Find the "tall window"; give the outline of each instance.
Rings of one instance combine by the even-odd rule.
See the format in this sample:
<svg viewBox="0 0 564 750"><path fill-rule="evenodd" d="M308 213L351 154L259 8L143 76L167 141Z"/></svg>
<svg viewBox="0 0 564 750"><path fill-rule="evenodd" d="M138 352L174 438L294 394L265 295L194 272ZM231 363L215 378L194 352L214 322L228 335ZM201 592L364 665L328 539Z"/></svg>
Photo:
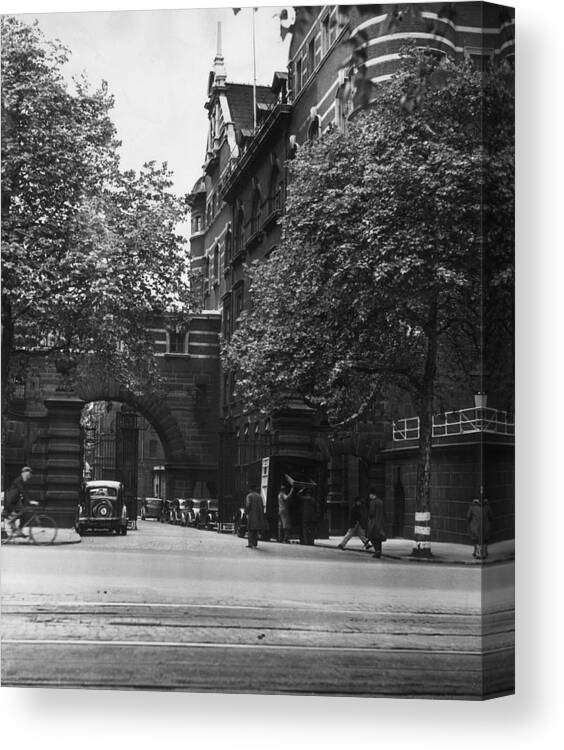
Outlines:
<svg viewBox="0 0 564 750"><path fill-rule="evenodd" d="M234 249L236 255L238 253L243 249L244 233L244 213L242 208L240 208L237 214L237 217L235 225L235 245Z"/></svg>
<svg viewBox="0 0 564 750"><path fill-rule="evenodd" d="M185 332L169 331L169 353L184 353Z"/></svg>
<svg viewBox="0 0 564 750"><path fill-rule="evenodd" d="M214 283L219 283L219 248L217 244L214 249L213 262L213 279Z"/></svg>
<svg viewBox="0 0 564 750"><path fill-rule="evenodd" d="M295 88L297 94L301 90L302 84L302 61L301 59L296 62Z"/></svg>
<svg viewBox="0 0 564 750"><path fill-rule="evenodd" d="M228 229L225 236L225 262L226 266L231 260L232 256L232 238L231 231L232 230Z"/></svg>
<svg viewBox="0 0 564 750"><path fill-rule="evenodd" d="M237 288L235 292L235 307L234 311L235 325L237 320L242 312L244 305L244 287L242 282Z"/></svg>
<svg viewBox="0 0 564 750"><path fill-rule="evenodd" d="M251 228L251 235L261 230L261 194L258 186L254 191L252 207Z"/></svg>
<svg viewBox="0 0 564 750"><path fill-rule="evenodd" d="M282 190L282 185L280 177L280 171L277 163L275 163L272 169L269 186L268 203L268 209L269 213L281 208Z"/></svg>
<svg viewBox="0 0 564 750"><path fill-rule="evenodd" d="M307 58L307 77L310 77L312 75L315 65L315 41L313 38L309 43L308 47Z"/></svg>
<svg viewBox="0 0 564 750"><path fill-rule="evenodd" d="M225 339L229 341L231 334L231 298L227 297L224 301L223 308L223 334Z"/></svg>

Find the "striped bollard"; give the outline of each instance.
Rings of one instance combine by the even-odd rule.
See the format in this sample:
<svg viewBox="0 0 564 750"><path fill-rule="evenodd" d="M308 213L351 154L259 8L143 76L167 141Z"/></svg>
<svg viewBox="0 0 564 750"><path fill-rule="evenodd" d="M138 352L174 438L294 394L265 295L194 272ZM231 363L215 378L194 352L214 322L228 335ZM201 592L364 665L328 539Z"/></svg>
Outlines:
<svg viewBox="0 0 564 750"><path fill-rule="evenodd" d="M431 515L429 511L417 511L415 514L415 521L414 532L415 546L412 552L412 557L424 558L428 558L432 557L430 538L430 527Z"/></svg>

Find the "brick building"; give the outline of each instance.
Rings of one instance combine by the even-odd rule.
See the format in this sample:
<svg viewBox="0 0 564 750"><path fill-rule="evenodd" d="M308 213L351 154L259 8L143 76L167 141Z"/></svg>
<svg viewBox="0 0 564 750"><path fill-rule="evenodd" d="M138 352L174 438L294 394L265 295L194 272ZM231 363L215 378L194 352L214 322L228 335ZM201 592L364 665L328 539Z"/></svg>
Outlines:
<svg viewBox="0 0 564 750"><path fill-rule="evenodd" d="M283 211L286 186L285 164L299 144L319 136L331 125L344 129L359 107L371 104L359 89L354 69L360 59L372 84L383 86L397 65L400 49L407 39L437 55L470 56L479 67L500 56L511 58L514 53L514 11L486 3L472 3L362 6L321 6L296 9L287 71L273 71L271 88L229 82L220 42L208 84L209 131L203 174L192 189L192 268L201 273L203 308L221 312L221 334L228 341L247 302L248 281L242 263L266 260L281 238L278 218ZM375 417L347 434L331 438L317 415L299 403L265 421L244 414L234 396L230 373L222 372L219 411L221 421L219 492L224 506L239 504L249 483L263 481L268 493L268 513L273 535L276 527L275 493L283 473L317 482L326 522L320 533L340 533L344 528L348 507L356 496L375 484L383 495L393 535L413 536L418 419L406 404L399 408L393 425ZM457 400L435 417L433 431L432 540L466 540L465 511L470 498L481 492L488 494L496 519L495 538L513 537L513 423L505 405L474 402L473 393L460 393Z"/></svg>

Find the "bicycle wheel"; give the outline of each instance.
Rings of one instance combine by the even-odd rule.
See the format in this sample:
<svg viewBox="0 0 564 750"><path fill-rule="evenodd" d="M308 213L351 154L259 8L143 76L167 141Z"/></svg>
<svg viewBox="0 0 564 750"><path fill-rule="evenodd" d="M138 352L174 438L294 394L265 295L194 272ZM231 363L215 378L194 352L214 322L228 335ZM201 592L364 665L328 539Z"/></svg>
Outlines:
<svg viewBox="0 0 564 750"><path fill-rule="evenodd" d="M29 526L30 536L34 543L39 544L52 544L55 540L58 530L56 523L50 516L43 514L37 514L30 521Z"/></svg>

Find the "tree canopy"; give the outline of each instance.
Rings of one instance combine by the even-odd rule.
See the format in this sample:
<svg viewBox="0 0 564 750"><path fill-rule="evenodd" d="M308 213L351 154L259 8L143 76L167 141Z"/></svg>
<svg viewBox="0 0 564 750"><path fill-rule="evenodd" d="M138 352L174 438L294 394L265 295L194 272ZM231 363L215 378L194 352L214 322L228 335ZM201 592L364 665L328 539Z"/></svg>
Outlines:
<svg viewBox="0 0 564 750"><path fill-rule="evenodd" d="M119 171L119 142L110 116L114 101L105 82L94 90L84 77L68 87L63 74L69 51L59 42L46 40L37 24L31 26L6 16L2 22L2 281L3 381L5 386L11 356L18 353L51 352L88 359L102 370L111 369L127 386L154 375L147 327L154 314L174 313L181 318L194 306L189 288L184 241L175 228L186 216L186 199L173 195L171 175L166 164L146 163L138 173Z"/></svg>
<svg viewBox="0 0 564 750"><path fill-rule="evenodd" d="M391 81L378 87L372 108L356 113L344 134L335 129L301 148L289 167L289 185L281 244L265 262L251 265L250 309L241 315L234 336L223 347L224 362L236 375L236 391L248 411L271 413L297 394L312 405L324 410L333 426L351 423L384 394L400 390L420 415L422 439L426 433L427 465L430 451L430 421L438 396L448 400L449 390L482 391L486 352L484 310L497 308L504 321L511 306L513 270L513 100L510 69L495 65L481 73L470 61L436 60L412 49L406 51L400 68ZM511 327L501 333L497 327L497 344L510 358Z"/></svg>

